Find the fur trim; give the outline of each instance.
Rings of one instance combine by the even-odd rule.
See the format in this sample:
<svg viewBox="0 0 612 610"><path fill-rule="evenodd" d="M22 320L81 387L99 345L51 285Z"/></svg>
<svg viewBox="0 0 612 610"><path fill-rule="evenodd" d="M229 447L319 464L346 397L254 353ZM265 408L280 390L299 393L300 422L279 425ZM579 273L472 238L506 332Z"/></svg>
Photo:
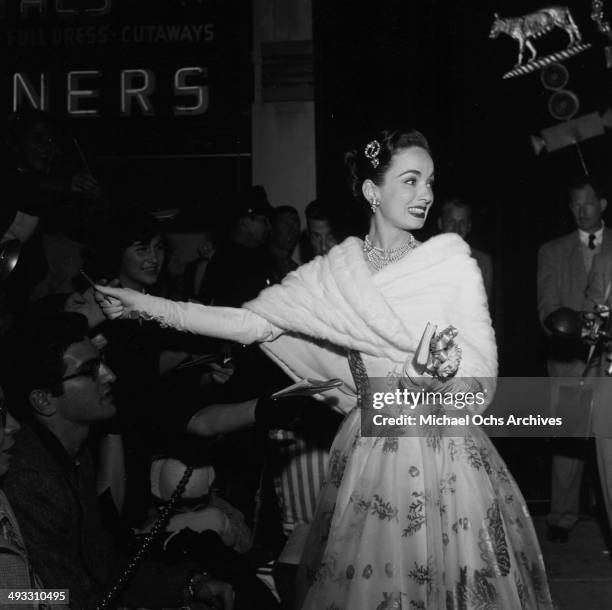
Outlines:
<svg viewBox="0 0 612 610"><path fill-rule="evenodd" d="M254 300L244 305L273 324L290 332L267 344L264 349L286 368L301 376L300 369L329 371L338 366L337 348L332 358L328 358L329 347L321 346L320 340L345 348L357 350L367 356L388 361L388 371L395 364L403 364L407 358L415 353L427 321L436 324L440 330L451 324L459 330L457 341L464 352L458 375L473 377L497 377L497 353L481 275L466 243L457 235L447 234L431 238L402 259L372 275L363 256L361 239L350 238L332 249L326 257L319 257L288 275L282 284L266 289ZM307 342L308 364L300 365L290 348L296 349L296 341L303 341L303 334L320 342ZM347 380L347 386L352 387L352 380Z"/></svg>

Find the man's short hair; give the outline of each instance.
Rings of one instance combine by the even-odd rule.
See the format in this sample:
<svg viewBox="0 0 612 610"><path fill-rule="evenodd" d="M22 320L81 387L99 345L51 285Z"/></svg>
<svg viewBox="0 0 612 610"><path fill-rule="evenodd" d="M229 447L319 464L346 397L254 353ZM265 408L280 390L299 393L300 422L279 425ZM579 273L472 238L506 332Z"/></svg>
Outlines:
<svg viewBox="0 0 612 610"><path fill-rule="evenodd" d="M282 216L286 214L292 214L299 217L299 213L295 207L287 205L281 205L283 206L278 206L271 209L270 216L270 221L274 223Z"/></svg>
<svg viewBox="0 0 612 610"><path fill-rule="evenodd" d="M331 225L333 220L333 215L328 205L321 200L315 199L308 204L305 210L305 215L308 220L323 220L328 221Z"/></svg>
<svg viewBox="0 0 612 610"><path fill-rule="evenodd" d="M28 395L35 389L50 391L53 395L58 396L62 394L61 379L67 370L63 357L70 346L83 340L88 336L88 324L86 316L75 312L61 312L29 319L25 330L18 334L19 343L11 368L12 379L9 384L14 399L13 404L19 404L24 411L17 416L27 416L29 407Z"/></svg>
<svg viewBox="0 0 612 610"><path fill-rule="evenodd" d="M582 175L573 177L568 183L567 191L568 195L575 191L580 190L588 186L591 186L597 198L601 199L606 198L606 190L602 182L596 177Z"/></svg>
<svg viewBox="0 0 612 610"><path fill-rule="evenodd" d="M471 219L472 213L472 206L464 200L458 197L450 197L444 199L440 207L440 215L442 216L448 209L452 207L466 210Z"/></svg>

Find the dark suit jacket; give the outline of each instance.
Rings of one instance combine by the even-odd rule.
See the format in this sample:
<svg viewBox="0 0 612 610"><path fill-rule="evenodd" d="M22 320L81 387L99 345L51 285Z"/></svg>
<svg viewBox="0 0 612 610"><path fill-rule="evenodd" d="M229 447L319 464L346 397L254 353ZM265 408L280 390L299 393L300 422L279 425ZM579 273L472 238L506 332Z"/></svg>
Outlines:
<svg viewBox="0 0 612 610"><path fill-rule="evenodd" d="M578 232L577 230L567 235L548 242L541 246L538 257L537 289L539 317L541 322L551 313L561 307L568 307L575 310L583 309L588 278L584 263ZM554 343L548 359L549 374L553 377L579 377L584 370L586 350L581 343L569 344ZM612 229L604 229L601 252L603 256L612 256Z"/></svg>

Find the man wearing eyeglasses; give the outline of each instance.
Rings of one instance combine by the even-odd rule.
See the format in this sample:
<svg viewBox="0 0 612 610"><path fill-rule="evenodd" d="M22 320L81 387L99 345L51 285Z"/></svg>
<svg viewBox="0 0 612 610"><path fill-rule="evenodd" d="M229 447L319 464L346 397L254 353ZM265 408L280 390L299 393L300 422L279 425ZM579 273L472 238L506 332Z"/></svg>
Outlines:
<svg viewBox="0 0 612 610"><path fill-rule="evenodd" d="M5 489L21 525L32 563L47 588L69 589L71 606L85 609L94 608L118 579L127 562L117 552L110 535L103 527L99 513L95 471L87 445L91 426L110 418L115 412L111 389L116 376L102 361L100 352L89 338L86 317L76 313L60 313L31 324L22 341L22 353L15 357L16 396L20 399L24 424L13 449L12 467L6 479ZM217 608L232 609L234 593L227 583L214 580L192 563L169 566L144 559L119 600L132 606L161 607L180 606L193 601L204 601Z"/></svg>

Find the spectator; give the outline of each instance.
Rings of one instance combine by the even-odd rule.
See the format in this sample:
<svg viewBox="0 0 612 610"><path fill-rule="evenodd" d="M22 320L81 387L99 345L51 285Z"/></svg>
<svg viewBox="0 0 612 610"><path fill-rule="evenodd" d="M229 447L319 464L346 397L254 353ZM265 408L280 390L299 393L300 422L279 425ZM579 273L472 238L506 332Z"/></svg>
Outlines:
<svg viewBox="0 0 612 610"><path fill-rule="evenodd" d="M117 211L97 235L95 251L94 274L111 279L117 277L122 285L136 290L149 292L159 287L159 282L166 258L167 243L160 224L155 217L142 208L134 206Z"/></svg>
<svg viewBox="0 0 612 610"><path fill-rule="evenodd" d="M313 200L306 208L306 239L304 245L302 258L305 262L316 256L324 255L335 245L340 241L337 230L333 222L333 215L329 207L320 200Z"/></svg>
<svg viewBox="0 0 612 610"><path fill-rule="evenodd" d="M23 352L15 363L19 381L18 399L25 423L14 447L12 468L6 479L5 489L18 517L33 565L48 588L70 589L71 604L81 608L93 608L111 587L126 564L118 554L107 531L102 526L97 500L95 473L87 443L91 426L113 417L115 410L112 394L113 373L102 361L100 352L87 337L87 323L83 315L63 313L42 320L31 326L23 342ZM148 607L179 606L190 599L208 602L223 601L225 609L233 607L231 586L211 579L194 563L170 566L144 560L140 564L123 597L123 603Z"/></svg>
<svg viewBox="0 0 612 610"><path fill-rule="evenodd" d="M8 143L9 160L5 170L5 193L1 206L0 242L17 239L22 243L22 249L14 272L7 282L3 283L1 296L2 308L2 331L6 332L23 310L35 285L44 278L48 270L39 224L41 214L50 206L51 194L45 187L57 149L54 124L50 116L45 113L34 114L15 117L11 122Z"/></svg>
<svg viewBox="0 0 612 610"><path fill-rule="evenodd" d="M579 179L568 188L570 208L577 230L541 245L538 258L538 309L541 322L559 307L568 307L575 310L582 309L589 273L595 256L608 257L612 256L612 231L604 226L602 216L607 204L600 187L593 180ZM578 521L580 509L580 492L584 461L580 446L568 439L556 444L552 462L551 508L547 520L547 537L554 542L567 542L570 531ZM580 387L579 382L586 366L587 349L582 342L567 340L558 341L550 336L547 366L551 382L551 401L554 410L563 396L575 397L567 407L576 410ZM603 449L607 446L602 440L598 447ZM602 479L606 478L606 473L601 473Z"/></svg>
<svg viewBox="0 0 612 610"><path fill-rule="evenodd" d="M18 522L4 492L0 488L0 583L3 588L15 591L37 589L41 589L42 585L32 568ZM0 387L0 478L4 477L9 468L10 450L14 443L14 435L19 431L20 427L18 423L8 411L3 392ZM4 602L2 607L8 610L20 610L23 605ZM32 603L32 607L39 606Z"/></svg>
<svg viewBox="0 0 612 610"><path fill-rule="evenodd" d="M453 232L459 234L465 241L472 230L472 210L471 205L458 198L449 198L442 203L438 220L438 228L443 233ZM493 272L493 267L490 255L471 246L471 254L478 264L481 272L489 304L492 304Z"/></svg>
<svg viewBox="0 0 612 610"><path fill-rule="evenodd" d="M99 186L90 174L61 167L59 161L64 159L60 152L58 123L47 112L32 111L15 116L9 124L9 151L10 159L7 169L7 197L3 199L2 223L0 234L4 234L2 240L18 238L24 245L16 272L7 285L10 296L9 302L15 312L22 311L24 302L31 297L36 298L53 291L65 290L70 277L79 266L82 245L65 235L66 226L58 227L59 217L64 219L63 225L74 225L74 218L83 215L88 206L84 205L83 197L100 199ZM42 234L52 228L54 236ZM74 201L76 197L79 201L66 207L67 202Z"/></svg>
<svg viewBox="0 0 612 610"><path fill-rule="evenodd" d="M203 233L202 240L197 251L197 258L185 266L183 281L183 286L184 298L187 300L193 299L197 300L201 292L202 284L207 267L215 252L215 244L211 230Z"/></svg>
<svg viewBox="0 0 612 610"><path fill-rule="evenodd" d="M271 262L267 247L270 229L268 219L272 209L262 186L255 186L241 198L231 213L229 238L219 246L208 266L204 278L199 301L206 303L212 303L216 305L237 306L255 297L260 291L271 283Z"/></svg>
<svg viewBox="0 0 612 610"><path fill-rule="evenodd" d="M300 237L300 220L299 215L296 209L290 206L281 206L273 209L271 215L271 237L269 248L272 258L274 270L272 279L274 283L280 282L285 275L291 271L297 268L297 264L292 257Z"/></svg>

